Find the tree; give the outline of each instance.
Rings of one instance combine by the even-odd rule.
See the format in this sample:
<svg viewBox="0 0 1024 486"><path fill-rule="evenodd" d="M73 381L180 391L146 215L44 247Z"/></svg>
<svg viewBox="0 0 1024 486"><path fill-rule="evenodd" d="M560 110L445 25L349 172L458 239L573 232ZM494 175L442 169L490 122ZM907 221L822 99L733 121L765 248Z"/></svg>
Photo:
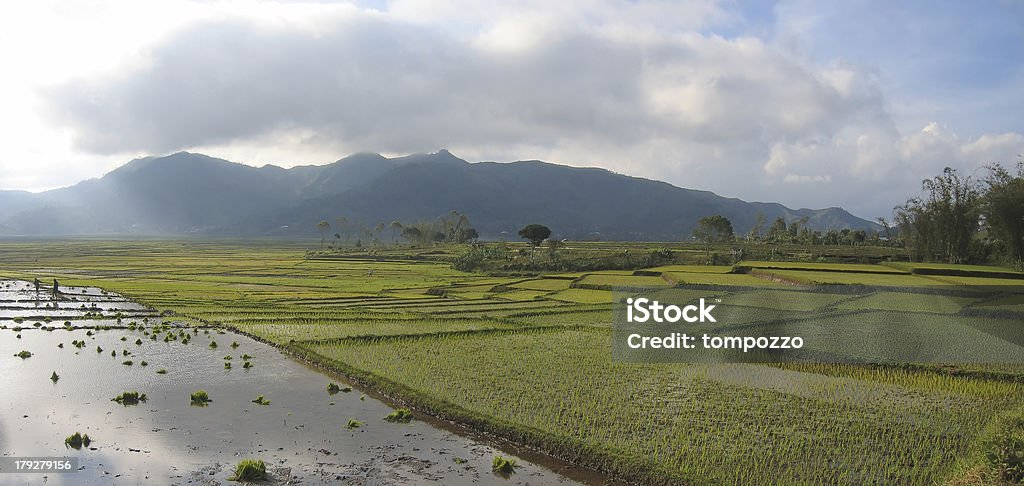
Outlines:
<svg viewBox="0 0 1024 486"><path fill-rule="evenodd" d="M758 211L755 216L755 222L749 231L747 235L747 240L755 240L760 238L762 232L766 221L766 217L763 212Z"/></svg>
<svg viewBox="0 0 1024 486"><path fill-rule="evenodd" d="M788 239L789 236L786 222L783 217L779 217L772 224L767 233L767 240L777 243Z"/></svg>
<svg viewBox="0 0 1024 486"><path fill-rule="evenodd" d="M402 230L402 236L406 238L411 244L415 244L421 239L423 235L422 231L418 228L414 226L405 226Z"/></svg>
<svg viewBox="0 0 1024 486"><path fill-rule="evenodd" d="M541 243L551 235L551 230L546 226L538 224L530 224L519 230L518 234L520 237L529 241L533 247L537 247L541 245Z"/></svg>
<svg viewBox="0 0 1024 486"><path fill-rule="evenodd" d="M734 241L734 236L731 222L726 218L720 215L714 215L701 218L698 222L698 226L693 233L694 237L703 245L709 255L712 247L715 244L727 243Z"/></svg>
<svg viewBox="0 0 1024 486"><path fill-rule="evenodd" d="M917 257L926 261L942 261L950 263L960 263L967 260L971 241L978 230L981 195L978 185L969 177L961 178L955 169L946 167L941 175L922 181L923 196L908 200L905 205L895 208L895 217L900 229L900 234L905 235L909 245Z"/></svg>
<svg viewBox="0 0 1024 486"><path fill-rule="evenodd" d="M321 236L321 250L323 250L324 245L325 241L325 237L331 226L325 219L317 224L316 228L320 232Z"/></svg>
<svg viewBox="0 0 1024 486"><path fill-rule="evenodd" d="M393 240L397 245L397 236L402 230L403 226L401 222L397 220L390 222L390 227L392 231Z"/></svg>
<svg viewBox="0 0 1024 486"><path fill-rule="evenodd" d="M985 180L988 189L984 199L983 213L991 234L1001 248L1006 259L1019 268L1024 260L1024 158L1018 164L1017 174L1013 175L998 164L988 166L989 175Z"/></svg>
<svg viewBox="0 0 1024 486"><path fill-rule="evenodd" d="M344 237L344 239L347 243L350 239L351 233L351 228L347 218L343 216L340 216L335 219L336 228Z"/></svg>

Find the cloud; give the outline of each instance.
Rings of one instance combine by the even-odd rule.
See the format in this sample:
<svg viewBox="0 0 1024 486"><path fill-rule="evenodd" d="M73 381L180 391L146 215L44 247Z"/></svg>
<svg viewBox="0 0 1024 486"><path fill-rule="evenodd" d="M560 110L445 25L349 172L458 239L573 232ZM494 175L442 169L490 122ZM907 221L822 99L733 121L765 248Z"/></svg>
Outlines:
<svg viewBox="0 0 1024 486"><path fill-rule="evenodd" d="M714 2L595 2L585 8L558 2L430 2L402 0L381 9L321 6L285 18L220 15L194 22L167 35L143 55L144 61L100 74L67 81L47 89L43 96L50 119L74 132L76 146L90 154L157 153L199 148L220 156L292 157L284 163L321 163L356 150L404 153L447 147L465 158L507 160L535 158L577 165L594 165L739 197L807 206L843 205L870 217L907 198L907 190L948 160L964 164L1023 151L1021 135L1010 133L963 140L937 124L903 137L893 121L876 72L837 60L823 64L756 37L715 35L712 27L736 24L737 13Z"/></svg>

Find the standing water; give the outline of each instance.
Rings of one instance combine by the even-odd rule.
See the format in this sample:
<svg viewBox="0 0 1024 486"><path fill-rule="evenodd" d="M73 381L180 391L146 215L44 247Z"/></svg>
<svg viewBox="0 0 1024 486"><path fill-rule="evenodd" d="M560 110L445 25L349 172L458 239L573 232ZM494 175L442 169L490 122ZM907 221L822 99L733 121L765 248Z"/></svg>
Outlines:
<svg viewBox="0 0 1024 486"><path fill-rule="evenodd" d="M601 481L597 475L532 454L542 465L496 449L494 445L418 420L400 424L383 420L395 408L285 355L273 347L231 332L162 323L157 312L96 288L62 288L56 299L48 289L37 291L32 283L0 280L0 458L33 457L68 457L77 459L77 468L70 472L8 472L12 465L4 461L0 484L227 484L237 462L249 458L265 460L269 484L572 484ZM511 477L494 475L490 466L495 455L517 459L518 466ZM87 435L92 442L77 449L66 446L65 439L76 433ZM123 392L145 393L145 401L111 401ZM207 391L210 403L192 403L192 392ZM340 389L331 394L326 387L333 381Z"/></svg>

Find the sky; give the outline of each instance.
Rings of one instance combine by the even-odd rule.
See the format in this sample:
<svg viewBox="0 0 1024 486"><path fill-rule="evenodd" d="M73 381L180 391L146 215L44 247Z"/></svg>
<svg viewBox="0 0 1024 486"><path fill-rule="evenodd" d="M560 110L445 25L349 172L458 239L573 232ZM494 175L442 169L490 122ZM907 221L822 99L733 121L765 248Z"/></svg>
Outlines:
<svg viewBox="0 0 1024 486"><path fill-rule="evenodd" d="M958 1L671 0L653 1L378 0L349 2L176 0L156 2L125 0L56 1L6 2L0 12L0 189L40 191L98 177L134 158L188 150L253 165L325 164L359 151L397 155L446 149L469 161L541 160L575 166L593 166L746 200L779 202L792 207L843 207L866 219L887 215L947 165L982 178L985 164L1015 165L1024 151L1024 0Z"/></svg>

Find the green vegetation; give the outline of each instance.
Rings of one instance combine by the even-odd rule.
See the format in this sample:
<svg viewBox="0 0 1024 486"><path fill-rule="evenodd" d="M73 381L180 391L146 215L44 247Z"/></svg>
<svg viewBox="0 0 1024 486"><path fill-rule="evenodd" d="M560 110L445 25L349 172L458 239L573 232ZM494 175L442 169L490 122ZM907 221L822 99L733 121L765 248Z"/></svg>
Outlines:
<svg viewBox="0 0 1024 486"><path fill-rule="evenodd" d="M513 459L505 458L499 455L494 457L492 461L492 471L498 474L506 477L510 476L514 473L518 463Z"/></svg>
<svg viewBox="0 0 1024 486"><path fill-rule="evenodd" d="M148 399L145 393L140 393L136 391L131 391L127 392L124 392L110 400L114 401L125 406L136 405L141 402L146 402Z"/></svg>
<svg viewBox="0 0 1024 486"><path fill-rule="evenodd" d="M26 350L23 350L18 353L14 354L15 357L18 357L22 359L26 359L34 355L30 352Z"/></svg>
<svg viewBox="0 0 1024 486"><path fill-rule="evenodd" d="M27 245L7 242L0 276L31 279L40 267L59 273L63 285L100 285L201 327L173 335L176 340L229 327L254 335L408 405L388 417L411 418L412 410L433 414L643 484L739 484L756 477L769 484L943 484L979 467L991 468L993 477L1011 478L1017 443L994 434L996 419L1024 406L1024 368L1013 365L932 366L627 364L610 360L607 332L612 318L612 287L670 290L694 297L716 297L744 312L729 317L729 324L760 325L794 312L829 316L828 324L855 333L863 323L897 322L906 329L941 325L940 316L969 317L983 333L1023 320L1024 281L1010 269L946 264L868 263L901 258L900 248L839 245L806 246L737 242L742 259L714 244L719 266L696 265L714 259L698 244L571 242L545 253L523 243L315 252L304 258L298 248L167 242L64 242ZM485 255L479 267L494 274L460 272L451 266L468 253ZM326 389L334 394L344 390L334 382ZM998 286L988 294L973 287Z"/></svg>
<svg viewBox="0 0 1024 486"><path fill-rule="evenodd" d="M251 402L260 405L270 405L270 401L265 399L263 395L261 395L256 398Z"/></svg>
<svg viewBox="0 0 1024 486"><path fill-rule="evenodd" d="M92 441L87 434L82 434L79 432L75 432L74 434L67 437L64 442L67 448L72 448L77 450L82 448L83 446L88 447Z"/></svg>
<svg viewBox="0 0 1024 486"><path fill-rule="evenodd" d="M350 429L354 429L359 427L363 425L363 423L362 422L355 419L350 418L346 424L346 428Z"/></svg>
<svg viewBox="0 0 1024 486"><path fill-rule="evenodd" d="M50 378L52 382L53 381L55 383L59 380L59 376L55 371L51 374Z"/></svg>
<svg viewBox="0 0 1024 486"><path fill-rule="evenodd" d="M206 391L201 390L194 392L190 395L190 400L192 405L198 405L202 406L212 402L212 400Z"/></svg>
<svg viewBox="0 0 1024 486"><path fill-rule="evenodd" d="M403 408L399 408L401 409L397 409L385 417L384 420L395 423L406 423L410 422L414 418L410 410Z"/></svg>
<svg viewBox="0 0 1024 486"><path fill-rule="evenodd" d="M227 478L231 481L239 481L248 482L263 481L267 479L266 465L263 460L245 459L236 464L232 477Z"/></svg>

